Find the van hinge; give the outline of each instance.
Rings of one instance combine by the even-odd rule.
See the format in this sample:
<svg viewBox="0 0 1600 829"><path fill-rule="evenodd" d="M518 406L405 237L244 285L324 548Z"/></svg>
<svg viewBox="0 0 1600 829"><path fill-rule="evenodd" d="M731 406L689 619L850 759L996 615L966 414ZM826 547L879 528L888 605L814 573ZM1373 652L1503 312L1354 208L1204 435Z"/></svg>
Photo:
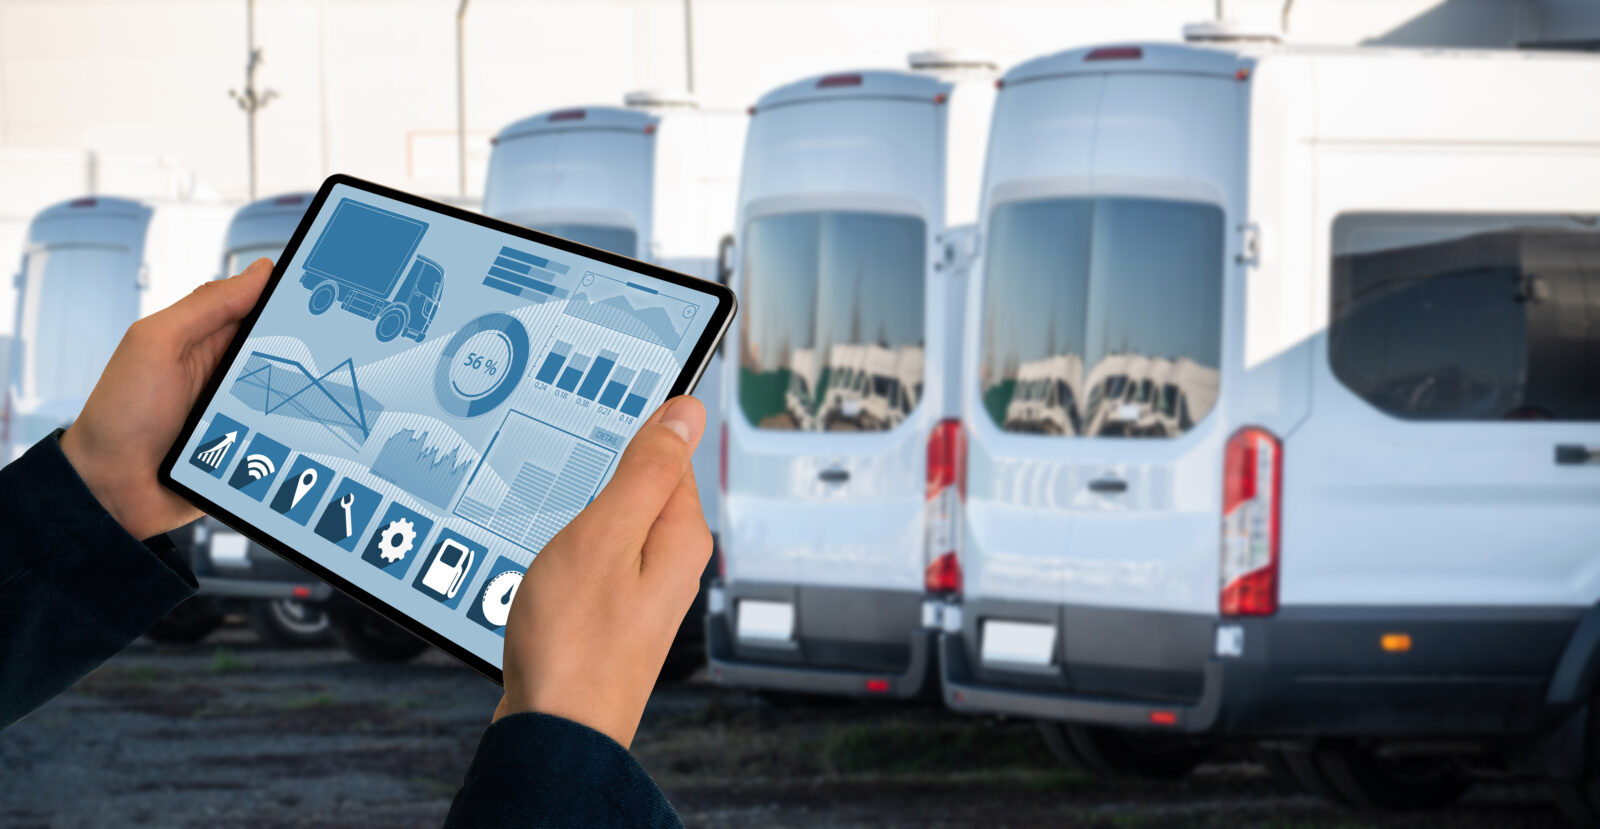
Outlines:
<svg viewBox="0 0 1600 829"><path fill-rule="evenodd" d="M1260 228L1256 222L1248 222L1238 226L1239 237L1239 252L1235 260L1240 264L1253 266L1259 263L1260 255Z"/></svg>

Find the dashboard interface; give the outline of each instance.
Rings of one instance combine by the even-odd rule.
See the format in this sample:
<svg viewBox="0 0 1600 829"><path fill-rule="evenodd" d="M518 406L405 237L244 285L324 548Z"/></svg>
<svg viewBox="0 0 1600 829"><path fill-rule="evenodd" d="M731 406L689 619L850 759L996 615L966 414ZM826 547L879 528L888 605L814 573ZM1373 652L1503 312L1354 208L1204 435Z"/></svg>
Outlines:
<svg viewBox="0 0 1600 829"><path fill-rule="evenodd" d="M523 573L544 545L594 497L610 478L625 443L667 395L717 312L719 297L341 184L333 185L173 469L172 478L498 668L501 664L504 626Z"/></svg>

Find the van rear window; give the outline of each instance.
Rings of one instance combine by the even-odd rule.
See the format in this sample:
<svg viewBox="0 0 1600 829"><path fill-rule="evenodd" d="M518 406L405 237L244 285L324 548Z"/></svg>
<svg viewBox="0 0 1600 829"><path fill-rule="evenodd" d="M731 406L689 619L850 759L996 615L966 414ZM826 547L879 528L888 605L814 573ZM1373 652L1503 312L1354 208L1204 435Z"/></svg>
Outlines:
<svg viewBox="0 0 1600 829"><path fill-rule="evenodd" d="M747 419L758 428L805 431L882 431L894 428L915 408L922 385L924 335L925 223L916 217L862 212L821 211L774 215L751 221L744 234L744 280L740 326L739 403Z"/></svg>
<svg viewBox="0 0 1600 829"><path fill-rule="evenodd" d="M542 223L535 225L534 229L573 241L631 258L639 258L636 233L632 228L609 225L562 223Z"/></svg>
<svg viewBox="0 0 1600 829"><path fill-rule="evenodd" d="M991 212L986 247L979 380L983 406L996 425L1008 432L1109 437L1169 437L1184 434L1211 410L1217 397L1220 359L1223 225L1221 208L1209 204L1155 199L1102 197L1043 199L1002 204Z"/></svg>
<svg viewBox="0 0 1600 829"><path fill-rule="evenodd" d="M1380 410L1397 417L1418 420L1600 420L1600 229L1594 217L1539 215L1505 216L1446 214L1346 214L1334 221L1329 356L1333 372L1342 384Z"/></svg>

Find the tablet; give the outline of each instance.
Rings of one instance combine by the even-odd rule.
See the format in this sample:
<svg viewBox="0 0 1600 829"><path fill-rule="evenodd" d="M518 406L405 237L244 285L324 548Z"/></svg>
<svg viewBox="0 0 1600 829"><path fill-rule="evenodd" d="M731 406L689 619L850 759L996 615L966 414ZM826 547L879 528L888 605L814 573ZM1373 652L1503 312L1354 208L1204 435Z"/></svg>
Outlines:
<svg viewBox="0 0 1600 829"><path fill-rule="evenodd" d="M163 482L195 505L500 682L506 617L523 573L543 546L601 491L638 426L668 397L690 392L736 310L732 293L719 285L341 175L325 181L278 262L260 301L244 321L162 466Z"/></svg>

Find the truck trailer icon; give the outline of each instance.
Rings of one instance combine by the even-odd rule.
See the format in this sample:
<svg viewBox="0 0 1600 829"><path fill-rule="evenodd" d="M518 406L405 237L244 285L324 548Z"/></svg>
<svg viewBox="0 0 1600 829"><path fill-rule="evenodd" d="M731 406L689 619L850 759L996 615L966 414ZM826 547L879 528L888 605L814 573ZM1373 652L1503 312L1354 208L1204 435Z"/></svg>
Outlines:
<svg viewBox="0 0 1600 829"><path fill-rule="evenodd" d="M309 307L312 314L323 314L338 300L345 311L376 321L375 336L381 342L388 342L403 334L420 343L437 311L442 294L443 270L436 262L422 255L413 257L429 223L346 198L337 204L306 260L301 283L310 290Z"/></svg>

